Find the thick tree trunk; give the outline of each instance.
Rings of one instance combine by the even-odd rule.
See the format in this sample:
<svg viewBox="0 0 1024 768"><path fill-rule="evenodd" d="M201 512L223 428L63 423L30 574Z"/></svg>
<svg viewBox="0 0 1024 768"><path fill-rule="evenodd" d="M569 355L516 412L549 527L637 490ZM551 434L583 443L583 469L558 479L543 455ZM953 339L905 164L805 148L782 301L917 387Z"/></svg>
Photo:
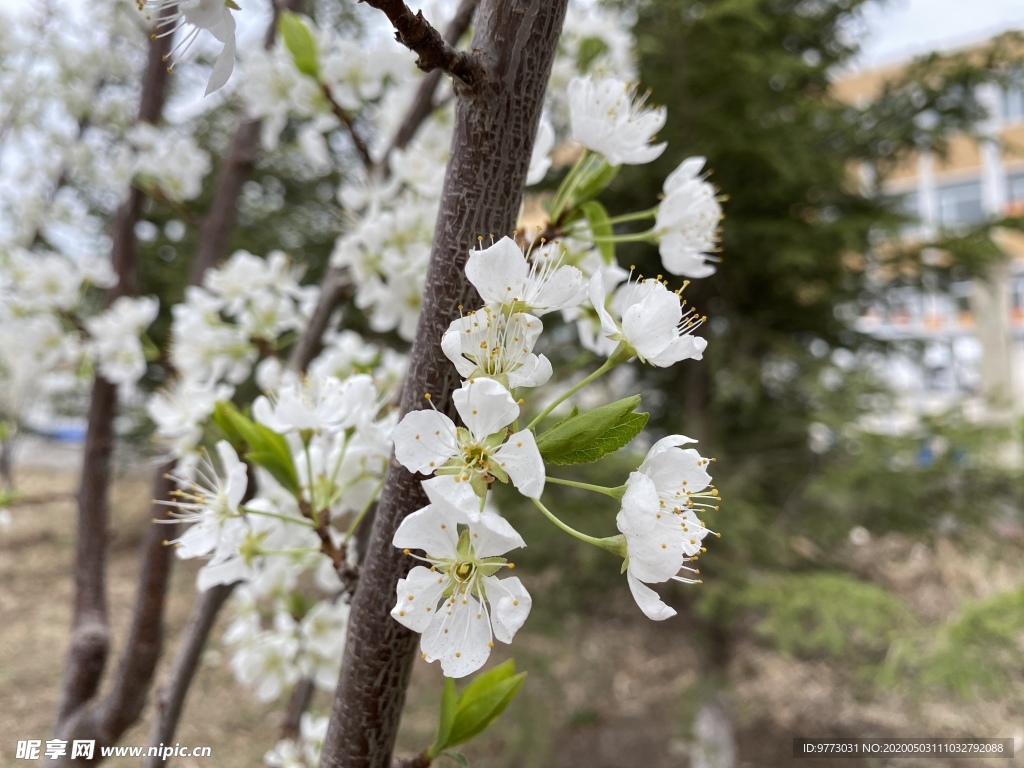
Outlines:
<svg viewBox="0 0 1024 768"><path fill-rule="evenodd" d="M471 307L479 301L464 275L464 264L478 237L509 235L515 225L545 92L568 0L483 0L478 10L471 51L487 72L471 89L456 81L457 102L454 134L425 289L424 302L401 404L403 413L423 407L425 393L430 393L436 406L452 414L450 394L459 385L458 374L439 348L440 338L462 306ZM417 478L392 460L378 508L352 608L350 629L321 764L326 768L383 768L389 766L418 637L389 617L397 582L408 571L409 563L391 543L395 530L404 517L427 503Z"/></svg>

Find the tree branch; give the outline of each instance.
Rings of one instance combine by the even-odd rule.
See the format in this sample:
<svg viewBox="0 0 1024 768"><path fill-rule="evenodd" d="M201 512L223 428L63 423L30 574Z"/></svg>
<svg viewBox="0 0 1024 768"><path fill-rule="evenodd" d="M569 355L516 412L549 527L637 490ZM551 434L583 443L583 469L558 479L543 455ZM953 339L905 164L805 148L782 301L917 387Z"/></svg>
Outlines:
<svg viewBox="0 0 1024 768"><path fill-rule="evenodd" d="M182 640L168 676L168 682L161 690L157 698L156 717L150 730L149 745L173 743L173 738L183 707L186 696L199 663L205 643L222 607L238 583L226 585L216 585L205 591L193 605ZM161 768L167 761L161 756L149 756L143 764L143 768Z"/></svg>
<svg viewBox="0 0 1024 768"><path fill-rule="evenodd" d="M427 75L420 85L402 123L394 135L382 162L396 149L404 149L415 135L423 123L430 115L435 107L433 99L441 80L442 74L441 70L435 70ZM463 0L449 24L444 34L445 43L455 46L469 27L480 0Z"/></svg>
<svg viewBox="0 0 1024 768"><path fill-rule="evenodd" d="M315 689L312 679L308 677L302 677L296 684L292 691L281 729L279 739L284 740L294 739L299 735L302 715L306 712L311 702Z"/></svg>
<svg viewBox="0 0 1024 768"><path fill-rule="evenodd" d="M395 39L417 54L417 67L426 72L440 69L468 86L473 86L484 77L484 67L472 54L456 49L424 18L421 11L415 13L401 0L359 0L385 13L396 30Z"/></svg>
<svg viewBox="0 0 1024 768"><path fill-rule="evenodd" d="M428 391L438 408L454 416L450 395L459 383L457 372L441 351L438 341L462 306L474 306L480 299L465 278L464 264L479 234L511 232L515 225L543 100L568 0L482 0L471 47L487 68L486 77L475 77L470 88L456 80L457 103L454 132L428 271L423 305L401 403L402 413L423 407L423 394ZM406 516L427 503L419 479L393 460L388 470L354 599L342 668L321 761L322 768L389 768L418 637L389 616L397 580L406 574L411 564L392 543L395 530Z"/></svg>
<svg viewBox="0 0 1024 768"><path fill-rule="evenodd" d="M106 551L108 540L108 500L111 456L114 440L113 423L117 405L117 387L96 374L88 414L86 440L78 499L77 538L75 556L75 592L72 631L54 730L60 732L68 719L80 706L94 697L99 687L109 650L109 634L106 599ZM137 293L137 254L134 228L140 216L142 194L133 188L117 213L112 232L111 262L119 282L105 293L104 305L108 306L120 297ZM165 99L168 72L163 58L169 50L170 37L151 39L142 89L138 121L152 123L159 121Z"/></svg>
<svg viewBox="0 0 1024 768"><path fill-rule="evenodd" d="M350 295L353 285L351 279L346 270L330 267L321 281L321 291L313 314L303 333L291 349L287 367L294 372L303 372L322 349L322 338L336 309Z"/></svg>

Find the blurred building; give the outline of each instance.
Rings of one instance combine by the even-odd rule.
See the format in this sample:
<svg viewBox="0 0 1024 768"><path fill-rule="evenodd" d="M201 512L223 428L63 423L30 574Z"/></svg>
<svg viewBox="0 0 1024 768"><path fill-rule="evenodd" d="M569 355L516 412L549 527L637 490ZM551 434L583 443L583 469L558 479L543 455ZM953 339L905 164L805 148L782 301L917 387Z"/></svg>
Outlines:
<svg viewBox="0 0 1024 768"><path fill-rule="evenodd" d="M1004 422L1024 413L1024 232L999 228L992 233L993 242L1008 255L1006 263L992 267L984 280L965 280L940 289L896 287L880 292L885 298L862 313L856 322L859 328L880 338L913 341L925 348L921 362L895 361L894 376L909 412L938 412L955 402L968 402L981 419ZM988 108L990 118L980 128L981 139L954 137L944 158L923 151L907 159L882 181L882 191L901 198L903 210L918 221L904 228L903 237L926 242L943 231L967 230L988 220L1024 211L1024 71L1019 84L1012 87L985 86L977 95ZM884 81L900 73L901 64L844 76L836 81L834 91L841 100L857 104L873 98Z"/></svg>

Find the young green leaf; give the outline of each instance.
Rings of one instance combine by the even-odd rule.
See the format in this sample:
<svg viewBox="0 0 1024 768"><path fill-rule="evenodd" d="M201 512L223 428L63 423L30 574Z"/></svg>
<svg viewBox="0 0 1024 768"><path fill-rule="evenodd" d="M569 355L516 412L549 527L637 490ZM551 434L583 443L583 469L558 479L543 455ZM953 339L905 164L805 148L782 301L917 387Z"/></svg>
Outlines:
<svg viewBox="0 0 1024 768"><path fill-rule="evenodd" d="M470 693L468 688L461 696L447 746L455 746L470 740L488 727L507 707L515 697L525 681L527 673L523 672L501 680L486 688L479 688Z"/></svg>
<svg viewBox="0 0 1024 768"><path fill-rule="evenodd" d="M249 449L245 456L250 461L265 468L290 493L297 495L300 490L297 471L287 441L283 436L243 415L236 407L229 403L217 403L214 414L214 420L227 434L237 436Z"/></svg>
<svg viewBox="0 0 1024 768"><path fill-rule="evenodd" d="M603 238L612 237L613 231L606 209L601 203L595 200L591 200L583 203L579 206L587 221L594 236ZM605 262L610 264L614 262L615 256L615 248L612 242L603 241L595 243Z"/></svg>
<svg viewBox="0 0 1024 768"><path fill-rule="evenodd" d="M625 414L618 423L602 435L578 449L546 458L549 463L557 465L568 465L588 463L594 462L615 451L629 444L644 428L649 418L649 413L640 412Z"/></svg>
<svg viewBox="0 0 1024 768"><path fill-rule="evenodd" d="M319 79L319 66L317 46L316 41L311 31L303 19L297 14L286 11L281 14L278 23L278 31L292 57L296 67L300 72L313 78Z"/></svg>
<svg viewBox="0 0 1024 768"><path fill-rule="evenodd" d="M617 425L625 415L633 411L640 403L640 395L635 395L566 419L535 438L542 457L546 460L582 449Z"/></svg>
<svg viewBox="0 0 1024 768"><path fill-rule="evenodd" d="M438 728L434 743L425 753L428 759L435 759L447 746L452 727L455 719L458 702L458 696L453 679L445 677L442 694Z"/></svg>
<svg viewBox="0 0 1024 768"><path fill-rule="evenodd" d="M609 186L619 172L620 166L612 166L603 160L594 169L587 173L576 189L574 196L577 208L586 201L594 199Z"/></svg>

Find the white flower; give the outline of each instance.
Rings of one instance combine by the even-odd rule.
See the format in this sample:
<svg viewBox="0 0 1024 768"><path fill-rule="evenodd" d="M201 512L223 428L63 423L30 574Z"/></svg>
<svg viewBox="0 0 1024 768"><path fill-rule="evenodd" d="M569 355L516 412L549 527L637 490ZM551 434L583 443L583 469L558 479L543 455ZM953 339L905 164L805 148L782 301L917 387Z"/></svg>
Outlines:
<svg viewBox="0 0 1024 768"><path fill-rule="evenodd" d="M239 8L232 0L151 0L146 4L159 16L166 7L176 8L176 13L158 22L158 27L174 25L159 36L171 34L187 24L193 28L184 35L167 58L172 59L169 69L179 62L202 31L207 30L224 46L213 67L204 95L208 95L224 86L233 71L236 51L235 22L230 10Z"/></svg>
<svg viewBox="0 0 1024 768"><path fill-rule="evenodd" d="M717 502L717 491L705 492L712 480L706 469L708 462L693 449L683 449L678 446L696 441L680 435L672 435L659 441L651 448L639 469L630 475L616 521L618 529L625 535L627 554L627 580L636 602L646 615L653 620L663 620L677 613L663 603L656 593L644 584L674 580L694 584L693 579L677 575L682 571L697 572L684 564L695 559L701 551L701 541L710 532L694 512L695 507L718 507L708 501Z"/></svg>
<svg viewBox="0 0 1024 768"><path fill-rule="evenodd" d="M484 497L487 485L497 479L506 482L510 480L521 493L532 498L539 498L543 491L545 476L544 465L531 430L523 430L509 436L506 429L519 415L519 406L504 387L491 378L467 381L451 398L465 426L457 428L450 418L434 409L409 412L394 430L395 458L411 471L442 476L444 480L436 485L455 486L462 482L471 485L478 496Z"/></svg>
<svg viewBox="0 0 1024 768"><path fill-rule="evenodd" d="M551 165L551 152L555 144L555 131L549 119L543 117L538 127L526 180L526 186L530 186L543 181Z"/></svg>
<svg viewBox="0 0 1024 768"><path fill-rule="evenodd" d="M101 374L110 382L121 385L135 384L146 372L146 362L139 336L152 322L158 313L159 301L154 297L130 297L122 296L117 299L101 314L87 320L85 324L92 338L91 347L97 358Z"/></svg>
<svg viewBox="0 0 1024 768"><path fill-rule="evenodd" d="M713 187L699 175L705 161L704 157L693 157L687 159L667 177L663 187L665 196L658 208L654 230L659 238L659 248L665 269L674 274L694 278L707 277L715 272L715 266L707 263L708 253L716 248L718 225L723 215Z"/></svg>
<svg viewBox="0 0 1024 768"><path fill-rule="evenodd" d="M156 392L147 403L147 412L156 424L156 432L163 439L169 441L175 455L179 457L196 446L202 434L201 424L213 411L217 401L229 399L233 393L233 387L185 378L177 381L165 390Z"/></svg>
<svg viewBox="0 0 1024 768"><path fill-rule="evenodd" d="M412 549L424 550L426 557L415 556L430 566L416 566L397 586L397 602L390 615L413 631L422 633L421 650L428 663L439 659L445 676L460 678L474 672L485 663L493 646L493 637L508 644L528 616L533 601L517 577L499 579L495 576L501 568L511 567L501 555L514 548L526 545L510 525L504 534L473 523L452 507L432 504L406 517L396 532L393 543L407 552Z"/></svg>
<svg viewBox="0 0 1024 768"><path fill-rule="evenodd" d="M614 166L624 164L645 164L659 157L666 147L666 143L651 145L652 138L665 125L667 113L665 108L645 108L646 95L637 99L635 86L617 78L595 79L574 78L568 85L568 95L572 138L589 149L604 156L609 164Z"/></svg>
<svg viewBox="0 0 1024 768"><path fill-rule="evenodd" d="M683 312L679 296L666 288L660 281L651 279L627 282L617 290L612 302L612 309L621 320L616 320L605 306L606 292L603 273L598 272L590 280L590 294L591 300L600 317L602 330L607 338L624 342L633 350L641 361L660 367L666 367L685 359L700 359L707 344L705 339L690 335L704 321L692 310Z"/></svg>
<svg viewBox="0 0 1024 768"><path fill-rule="evenodd" d="M240 507L248 486L247 468L228 441L221 440L215 445L224 475L219 474L205 454L196 468L197 479L191 482L178 478L179 488L174 494L178 500L159 502L173 508L172 514L175 520L193 524L174 542L178 557L185 559L208 555L218 547L225 536L240 532L244 535L245 528Z"/></svg>
<svg viewBox="0 0 1024 768"><path fill-rule="evenodd" d="M474 251L470 255L465 268L467 279L471 282L488 305L507 308L511 311L527 311L538 315L580 304L584 298L582 272L575 267L561 264L561 257L551 252L559 247L554 243L532 249L529 261L515 241L506 236L488 248Z"/></svg>
<svg viewBox="0 0 1024 768"><path fill-rule="evenodd" d="M292 431L311 430L317 432L325 430L336 431L345 429L363 421L369 422L377 413L377 394L371 376L360 374L343 381L330 376L318 377L311 376L285 383L272 399L261 395L253 404L253 414L259 422L282 434Z"/></svg>
<svg viewBox="0 0 1024 768"><path fill-rule="evenodd" d="M509 388L542 386L550 377L553 371L549 360L543 355L535 355L532 350L544 326L537 317L524 313L505 314L486 306L479 311L471 313L452 322L442 338L441 347L447 357L452 361L463 378L486 377L493 378Z"/></svg>
<svg viewBox="0 0 1024 768"><path fill-rule="evenodd" d="M300 671L295 661L299 646L298 641L294 634L282 631L263 631L237 650L232 660L232 666L237 680L245 685L254 687L254 694L258 700L264 702L276 700L292 685L299 679Z"/></svg>

